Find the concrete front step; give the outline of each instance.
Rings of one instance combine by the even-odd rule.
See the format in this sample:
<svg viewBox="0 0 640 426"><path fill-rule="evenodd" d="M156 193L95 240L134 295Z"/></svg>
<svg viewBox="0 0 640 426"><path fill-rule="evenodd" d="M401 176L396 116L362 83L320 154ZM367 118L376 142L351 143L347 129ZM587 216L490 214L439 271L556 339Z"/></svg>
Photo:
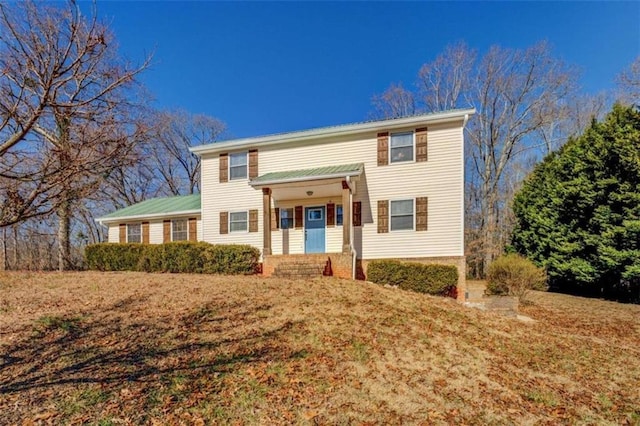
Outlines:
<svg viewBox="0 0 640 426"><path fill-rule="evenodd" d="M322 277L325 266L324 264L319 264L315 262L305 262L301 260L298 260L294 262L283 263L277 266L274 271L274 276L282 278L290 278L294 279L299 278L304 279L318 277Z"/></svg>

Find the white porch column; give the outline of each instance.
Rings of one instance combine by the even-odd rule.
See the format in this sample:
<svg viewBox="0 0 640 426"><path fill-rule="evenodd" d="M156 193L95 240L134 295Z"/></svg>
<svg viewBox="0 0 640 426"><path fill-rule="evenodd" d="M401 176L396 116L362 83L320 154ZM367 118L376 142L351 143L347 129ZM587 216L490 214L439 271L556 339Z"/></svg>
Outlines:
<svg viewBox="0 0 640 426"><path fill-rule="evenodd" d="M271 236L271 188L262 188L263 196L263 255L272 255Z"/></svg>
<svg viewBox="0 0 640 426"><path fill-rule="evenodd" d="M346 181L342 181L342 195L343 217L343 241L342 250L343 254L351 254L350 233L351 235L351 213L350 190L349 186Z"/></svg>

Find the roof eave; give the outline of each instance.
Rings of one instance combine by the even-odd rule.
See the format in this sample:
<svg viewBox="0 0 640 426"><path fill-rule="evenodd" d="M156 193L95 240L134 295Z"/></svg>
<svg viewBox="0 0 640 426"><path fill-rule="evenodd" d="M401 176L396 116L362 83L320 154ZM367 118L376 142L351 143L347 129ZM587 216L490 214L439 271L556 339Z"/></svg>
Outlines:
<svg viewBox="0 0 640 426"><path fill-rule="evenodd" d="M459 120L466 120L468 116L476 112L474 108L470 108L441 113L408 117L333 127L307 130L267 136L239 139L223 142L219 142L188 148L191 152L197 155L209 154L224 151L230 149L239 149L256 146L265 146L295 141L305 141L334 136L340 136L380 129L395 129L421 123L434 124L444 123Z"/></svg>
<svg viewBox="0 0 640 426"><path fill-rule="evenodd" d="M269 185L292 183L303 182L318 180L324 180L341 178L345 177L349 177L358 176L362 174L362 169L357 171L345 172L329 174L312 176L307 176L294 178L276 179L266 181L254 182L249 181L249 185L253 187L261 187Z"/></svg>
<svg viewBox="0 0 640 426"><path fill-rule="evenodd" d="M196 210L189 210L173 212L161 213L148 214L140 215L122 216L114 217L102 217L94 219L94 221L101 224L117 222L126 221L138 220L145 219L154 219L166 217L171 217L192 215L196 214L201 216L201 209Z"/></svg>

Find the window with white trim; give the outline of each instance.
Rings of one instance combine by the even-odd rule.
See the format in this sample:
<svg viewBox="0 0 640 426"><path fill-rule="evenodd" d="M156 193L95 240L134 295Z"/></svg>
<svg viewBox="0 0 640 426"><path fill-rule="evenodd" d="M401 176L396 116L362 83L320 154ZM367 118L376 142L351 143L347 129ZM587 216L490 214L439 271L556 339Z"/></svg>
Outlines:
<svg viewBox="0 0 640 426"><path fill-rule="evenodd" d="M247 152L242 152L240 153L234 153L229 155L229 176L230 180L239 179L247 179Z"/></svg>
<svg viewBox="0 0 640 426"><path fill-rule="evenodd" d="M390 202L390 231L407 230L414 230L414 202L413 198L408 200L399 200Z"/></svg>
<svg viewBox="0 0 640 426"><path fill-rule="evenodd" d="M339 204L337 204L336 207L336 225L338 226L342 226L343 224L343 205Z"/></svg>
<svg viewBox="0 0 640 426"><path fill-rule="evenodd" d="M390 162L393 163L398 162L413 161L414 157L414 132L403 132L401 133L391 133L390 138Z"/></svg>
<svg viewBox="0 0 640 426"><path fill-rule="evenodd" d="M141 235L141 226L140 222L135 224L127 224L127 242L130 243L140 243L142 242Z"/></svg>
<svg viewBox="0 0 640 426"><path fill-rule="evenodd" d="M283 229L290 229L294 227L294 212L293 208L282 208L278 211L280 211L280 228Z"/></svg>
<svg viewBox="0 0 640 426"><path fill-rule="evenodd" d="M244 232L248 231L248 213L245 211L241 212L231 212L229 215L229 232Z"/></svg>
<svg viewBox="0 0 640 426"><path fill-rule="evenodd" d="M172 225L172 241L184 241L188 240L188 223L187 219L175 219L171 221Z"/></svg>

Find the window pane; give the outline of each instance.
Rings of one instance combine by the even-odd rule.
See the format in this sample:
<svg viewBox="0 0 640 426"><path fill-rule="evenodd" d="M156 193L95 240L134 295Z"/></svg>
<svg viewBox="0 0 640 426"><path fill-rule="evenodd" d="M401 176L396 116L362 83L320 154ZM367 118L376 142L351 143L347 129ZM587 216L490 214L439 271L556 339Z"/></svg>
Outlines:
<svg viewBox="0 0 640 426"><path fill-rule="evenodd" d="M400 230L409 230L413 229L413 215L408 215L404 216L391 216L391 231Z"/></svg>
<svg viewBox="0 0 640 426"><path fill-rule="evenodd" d="M391 134L391 148L400 147L413 146L413 132L408 132L406 133L401 133Z"/></svg>
<svg viewBox="0 0 640 426"><path fill-rule="evenodd" d="M341 205L337 205L336 208L336 225L343 225L343 206Z"/></svg>
<svg viewBox="0 0 640 426"><path fill-rule="evenodd" d="M183 241L188 239L188 223L186 219L182 219L178 220L172 220L172 241Z"/></svg>
<svg viewBox="0 0 640 426"><path fill-rule="evenodd" d="M232 232L243 231L247 231L248 227L247 226L247 212L234 212L230 214L230 231Z"/></svg>
<svg viewBox="0 0 640 426"><path fill-rule="evenodd" d="M280 209L280 228L283 229L293 228L293 210L294 209L291 208L287 209Z"/></svg>
<svg viewBox="0 0 640 426"><path fill-rule="evenodd" d="M245 166L236 166L234 167L230 167L230 179L242 179L247 177L247 167Z"/></svg>
<svg viewBox="0 0 640 426"><path fill-rule="evenodd" d="M309 210L308 211L308 220L311 221L318 221L323 220L322 209L311 209Z"/></svg>
<svg viewBox="0 0 640 426"><path fill-rule="evenodd" d="M230 179L243 179L247 177L247 152L229 154L229 171Z"/></svg>
<svg viewBox="0 0 640 426"><path fill-rule="evenodd" d="M128 225L127 226L127 242L132 243L141 243L141 225L139 224L130 224Z"/></svg>
<svg viewBox="0 0 640 426"><path fill-rule="evenodd" d="M400 215L413 215L413 200L402 200L400 201L391 201L391 216Z"/></svg>
<svg viewBox="0 0 640 426"><path fill-rule="evenodd" d="M412 161L413 159L413 146L405 147L391 148L391 162Z"/></svg>
<svg viewBox="0 0 640 426"><path fill-rule="evenodd" d="M247 157L246 153L242 152L244 153L240 153L232 154L230 156L230 164L231 166L235 166L246 165L247 163Z"/></svg>
<svg viewBox="0 0 640 426"><path fill-rule="evenodd" d="M247 222L232 222L230 225L230 231L233 232L243 231L247 231Z"/></svg>
<svg viewBox="0 0 640 426"><path fill-rule="evenodd" d="M230 218L231 222L244 221L246 222L247 220L247 212L232 212L234 213L230 213Z"/></svg>

